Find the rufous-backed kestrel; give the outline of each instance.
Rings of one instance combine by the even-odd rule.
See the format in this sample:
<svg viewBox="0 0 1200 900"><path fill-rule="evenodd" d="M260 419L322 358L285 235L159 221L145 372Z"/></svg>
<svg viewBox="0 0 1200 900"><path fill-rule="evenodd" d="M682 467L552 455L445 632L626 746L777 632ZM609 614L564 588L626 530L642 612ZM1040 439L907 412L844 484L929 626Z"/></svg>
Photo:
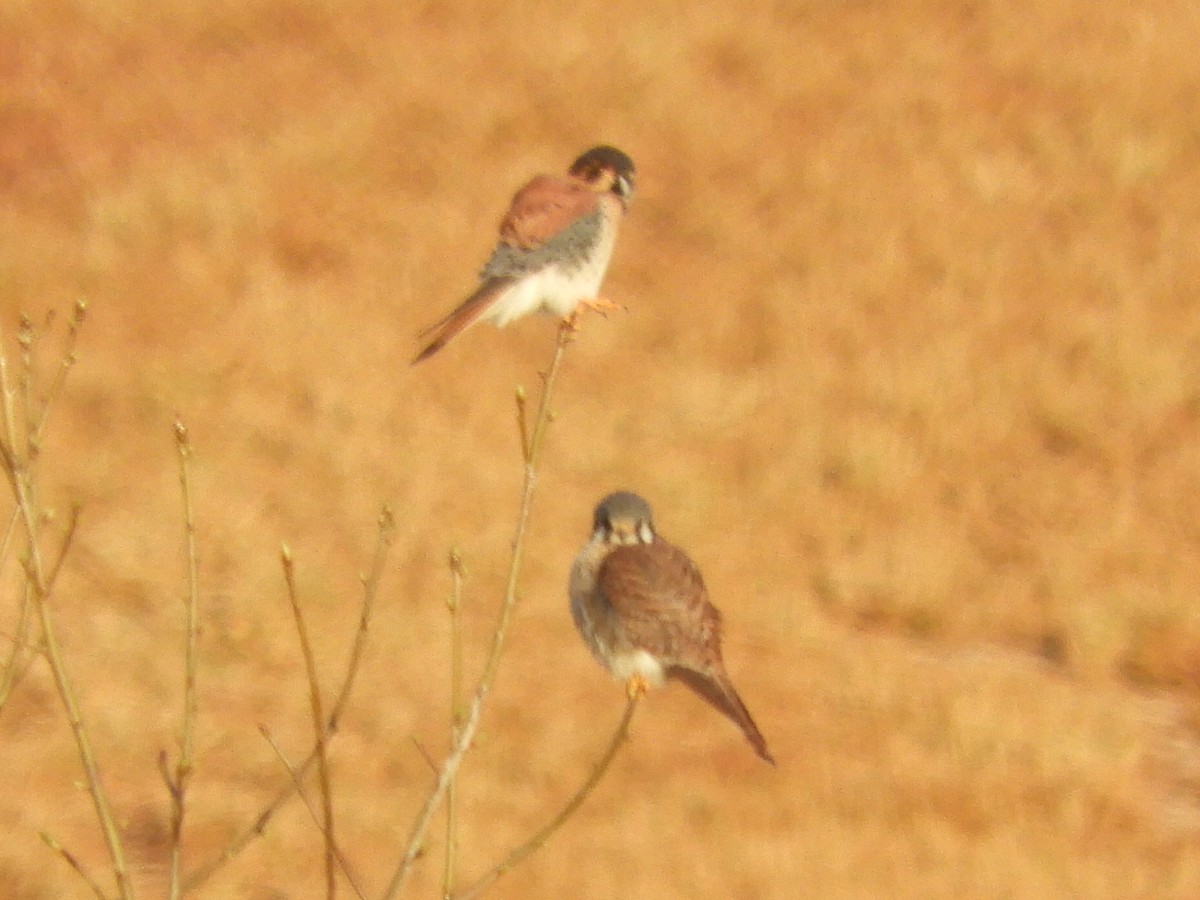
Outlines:
<svg viewBox="0 0 1200 900"><path fill-rule="evenodd" d="M650 505L637 494L621 491L606 496L595 509L591 537L575 560L568 583L572 614L576 625L595 657L635 694L671 678L681 681L738 725L758 755L774 765L766 742L727 674L721 653L721 616L709 600L701 574L685 553L655 534Z"/></svg>
<svg viewBox="0 0 1200 900"><path fill-rule="evenodd" d="M414 364L433 355L459 333L477 321L491 321L498 327L537 310L571 320L581 307L605 311L622 307L597 295L609 264L619 225L634 192L634 164L626 154L610 146L597 146L580 155L572 164L566 177L543 175L533 179L518 191L501 223L499 241L482 271L478 288L446 316L421 333L429 342L414 360Z"/></svg>

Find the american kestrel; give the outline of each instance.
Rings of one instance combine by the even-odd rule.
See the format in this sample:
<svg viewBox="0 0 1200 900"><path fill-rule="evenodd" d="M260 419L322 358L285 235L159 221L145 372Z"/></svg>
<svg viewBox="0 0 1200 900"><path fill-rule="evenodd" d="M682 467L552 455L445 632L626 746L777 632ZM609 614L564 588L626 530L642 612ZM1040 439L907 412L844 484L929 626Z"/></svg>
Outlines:
<svg viewBox="0 0 1200 900"><path fill-rule="evenodd" d="M650 506L637 494L621 491L609 495L595 508L591 538L574 561L569 584L572 615L577 627L597 660L628 686L631 696L672 677L683 683L737 724L760 757L774 764L766 742L728 676L721 656L721 615L710 602L701 574L685 553L655 534Z"/></svg>
<svg viewBox="0 0 1200 900"><path fill-rule="evenodd" d="M571 166L566 177L540 175L518 190L500 226L500 239L482 271L478 288L448 315L422 332L422 337L433 337L413 361L414 365L432 355L463 330L478 321L492 321L498 328L534 311L548 312L567 319L583 306L601 311L621 308L597 295L610 260L619 224L634 192L634 164L626 154L610 146L597 146L580 155Z"/></svg>

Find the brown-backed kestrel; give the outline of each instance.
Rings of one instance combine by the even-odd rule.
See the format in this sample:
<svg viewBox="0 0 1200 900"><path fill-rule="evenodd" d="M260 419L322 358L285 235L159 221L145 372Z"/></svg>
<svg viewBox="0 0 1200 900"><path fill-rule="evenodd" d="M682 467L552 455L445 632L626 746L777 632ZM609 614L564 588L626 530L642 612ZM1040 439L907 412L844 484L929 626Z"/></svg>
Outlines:
<svg viewBox="0 0 1200 900"><path fill-rule="evenodd" d="M429 342L413 361L414 365L434 354L455 336L477 321L491 321L498 327L537 310L570 319L581 306L604 311L621 307L597 295L611 257L619 225L634 192L634 164L626 154L608 145L590 149L573 162L566 177L538 176L518 191L500 225L500 239L482 271L478 288L448 315L421 333Z"/></svg>
<svg viewBox="0 0 1200 900"><path fill-rule="evenodd" d="M637 494L621 491L609 495L595 507L592 536L574 561L569 586L573 620L596 658L619 679L627 682L631 696L672 677L684 683L710 704L737 724L760 757L774 764L764 738L735 689L725 669L721 649L721 616L709 599L701 574L685 553L655 534L650 506Z"/></svg>

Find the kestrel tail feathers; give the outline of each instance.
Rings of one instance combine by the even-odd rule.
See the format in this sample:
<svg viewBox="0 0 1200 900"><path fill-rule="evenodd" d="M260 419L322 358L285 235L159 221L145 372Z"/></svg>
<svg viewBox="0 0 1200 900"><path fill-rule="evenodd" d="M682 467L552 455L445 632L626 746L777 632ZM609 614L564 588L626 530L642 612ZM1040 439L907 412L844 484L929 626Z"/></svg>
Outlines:
<svg viewBox="0 0 1200 900"><path fill-rule="evenodd" d="M423 339L433 337L425 347L412 361L414 365L428 358L441 349L452 339L480 318L495 298L512 284L515 279L494 279L484 283L471 295L445 317L422 331L419 336Z"/></svg>
<svg viewBox="0 0 1200 900"><path fill-rule="evenodd" d="M769 751L765 739L736 690L726 677L718 676L706 676L682 667L676 667L669 670L669 675L685 684L702 699L738 725L757 754L772 765L776 765L776 761Z"/></svg>

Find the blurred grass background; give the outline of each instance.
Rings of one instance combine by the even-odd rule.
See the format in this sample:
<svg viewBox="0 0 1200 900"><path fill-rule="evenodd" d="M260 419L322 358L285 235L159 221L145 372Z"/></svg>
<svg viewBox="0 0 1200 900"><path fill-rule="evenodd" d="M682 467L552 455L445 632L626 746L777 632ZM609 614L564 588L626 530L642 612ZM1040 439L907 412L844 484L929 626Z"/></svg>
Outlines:
<svg viewBox="0 0 1200 900"><path fill-rule="evenodd" d="M349 643L380 504L391 503L400 522L359 691L332 751L341 843L373 891L389 876L429 772L412 739L436 753L446 738L448 548L466 553L468 646L482 650L499 598L521 474L511 396L549 360L552 322L473 330L429 364L409 369L416 333L470 290L512 190L598 141L617 144L638 162L638 189L605 290L631 314L589 322L566 360L510 651L463 782L463 870L469 878L541 822L585 772L620 713L622 693L592 662L569 623L564 580L598 497L619 486L639 490L655 505L660 530L696 558L726 619L728 666L781 764L761 766L735 731L679 688L653 695L609 779L546 851L496 886L495 897L1182 898L1200 894L1200 760L1195 703L1200 673L1200 392L1200 129L1200 12L1181 0L1121 4L883 3L388 3L273 0L213 3L45 0L0 8L0 313L9 351L18 311L42 318L86 296L91 317L40 463L45 498L60 509L82 502L81 529L56 603L64 644L145 894L162 880L168 807L153 758L176 743L182 660L183 541L171 422L179 412L193 434L202 597L199 753L184 859L205 861L286 779L255 727L263 721L297 757L308 742L307 694L277 560L281 541L292 547L320 666L331 684ZM84 887L37 839L44 827L95 866L104 856L64 719L40 665L0 713L0 892L15 898L84 896ZM319 883L319 835L296 804L201 896L308 897ZM435 892L441 865L426 862L412 895Z"/></svg>

